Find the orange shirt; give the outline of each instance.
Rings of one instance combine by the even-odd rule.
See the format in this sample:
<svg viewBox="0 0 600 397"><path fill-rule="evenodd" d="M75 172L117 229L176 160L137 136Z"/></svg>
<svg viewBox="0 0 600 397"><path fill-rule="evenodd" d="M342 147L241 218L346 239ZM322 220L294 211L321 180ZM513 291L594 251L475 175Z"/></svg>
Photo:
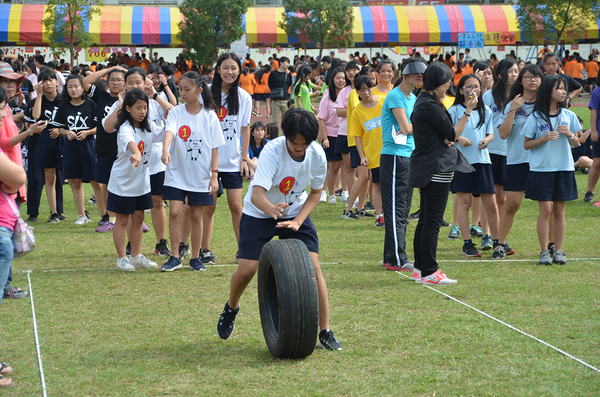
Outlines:
<svg viewBox="0 0 600 397"><path fill-rule="evenodd" d="M151 63L148 59L143 59L140 65L145 71L147 71Z"/></svg>
<svg viewBox="0 0 600 397"><path fill-rule="evenodd" d="M588 61L588 62L585 69L588 74L588 79L593 79L597 77L598 73L598 72L600 68L597 62L593 61Z"/></svg>
<svg viewBox="0 0 600 397"><path fill-rule="evenodd" d="M444 63L449 67L452 69L454 66L454 62L451 60L444 60L443 63Z"/></svg>
<svg viewBox="0 0 600 397"><path fill-rule="evenodd" d="M464 69L467 75L468 74L473 74L473 69L471 65L467 64L468 65L464 67Z"/></svg>
<svg viewBox="0 0 600 397"><path fill-rule="evenodd" d="M183 74L179 71L178 71L174 73L174 79L177 84L179 80L182 75Z"/></svg>
<svg viewBox="0 0 600 397"><path fill-rule="evenodd" d="M240 84L241 88L248 92L251 95L255 94L254 93L254 87L256 83L255 78L253 74L249 74L245 75L241 74L240 77Z"/></svg>
<svg viewBox="0 0 600 397"><path fill-rule="evenodd" d="M467 74L465 69L461 69L463 70L460 72L454 72L454 79L453 77L454 86L457 86L461 78Z"/></svg>
<svg viewBox="0 0 600 397"><path fill-rule="evenodd" d="M271 66L272 66L272 70L275 70L279 68L279 62L276 60L274 60Z"/></svg>
<svg viewBox="0 0 600 397"><path fill-rule="evenodd" d="M261 94L270 93L270 91L268 85L268 80L270 73L265 73L262 77L261 81L256 84L254 88L254 93Z"/></svg>
<svg viewBox="0 0 600 397"><path fill-rule="evenodd" d="M255 61L251 59L246 59L248 60L245 60L242 66L245 67L252 68L256 69L256 63Z"/></svg>
<svg viewBox="0 0 600 397"><path fill-rule="evenodd" d="M93 72L96 72L97 66L98 65L91 65L90 68Z"/></svg>
<svg viewBox="0 0 600 397"><path fill-rule="evenodd" d="M569 76L573 77L572 72L573 74L573 68L574 66L577 62L573 60L569 61L568 61L564 64L563 71L564 73L569 75Z"/></svg>

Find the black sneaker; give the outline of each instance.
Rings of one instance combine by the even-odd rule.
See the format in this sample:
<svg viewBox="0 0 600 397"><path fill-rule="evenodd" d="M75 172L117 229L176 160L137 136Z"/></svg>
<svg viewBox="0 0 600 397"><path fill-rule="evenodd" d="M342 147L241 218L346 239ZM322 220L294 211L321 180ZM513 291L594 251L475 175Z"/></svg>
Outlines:
<svg viewBox="0 0 600 397"><path fill-rule="evenodd" d="M588 190L585 194L585 197L583 198L583 202L593 202L593 198L594 198L593 192L589 191Z"/></svg>
<svg viewBox="0 0 600 397"><path fill-rule="evenodd" d="M555 250L555 243L549 243L547 249L551 257L552 255L553 257Z"/></svg>
<svg viewBox="0 0 600 397"><path fill-rule="evenodd" d="M463 246L463 254L464 254L469 257L481 257L481 255L477 249L475 244L471 242L472 243L465 243Z"/></svg>
<svg viewBox="0 0 600 397"><path fill-rule="evenodd" d="M342 189L337 189L339 190L336 190L334 194L335 194L336 197L341 197L342 191Z"/></svg>
<svg viewBox="0 0 600 397"><path fill-rule="evenodd" d="M58 219L61 221L65 221L67 218L61 213L58 214ZM88 217L89 219L89 216Z"/></svg>
<svg viewBox="0 0 600 397"><path fill-rule="evenodd" d="M236 263L239 264L239 249L236 253L235 260Z"/></svg>
<svg viewBox="0 0 600 397"><path fill-rule="evenodd" d="M56 213L52 214L51 214L50 218L46 222L51 224L54 223L58 223L60 222L59 215Z"/></svg>
<svg viewBox="0 0 600 397"><path fill-rule="evenodd" d="M86 210L84 210L85 216L87 217L88 221L91 221L92 219L90 216L88 211Z"/></svg>
<svg viewBox="0 0 600 397"><path fill-rule="evenodd" d="M179 247L179 258L183 259L186 256L191 254L191 252L188 243L187 245L182 242L180 242Z"/></svg>
<svg viewBox="0 0 600 397"><path fill-rule="evenodd" d="M368 202L366 202L364 206L364 209L368 211L371 210L375 210L374 204L370 201Z"/></svg>
<svg viewBox="0 0 600 397"><path fill-rule="evenodd" d="M322 330L319 334L319 347L324 350L342 350L340 342L335 338L334 333L329 329L325 329L327 330Z"/></svg>
<svg viewBox="0 0 600 397"><path fill-rule="evenodd" d="M210 250L206 249L202 251L201 256L201 260L202 264L209 264L214 265L215 263L216 257Z"/></svg>
<svg viewBox="0 0 600 397"><path fill-rule="evenodd" d="M409 215L409 219L416 220L418 220L420 216L421 211L420 209L415 212Z"/></svg>
<svg viewBox="0 0 600 397"><path fill-rule="evenodd" d="M443 219L441 223L442 228L443 227L447 227L451 225L446 221Z"/></svg>
<svg viewBox="0 0 600 397"><path fill-rule="evenodd" d="M30 222L37 222L37 218L39 217L35 216L29 216L27 220L28 224Z"/></svg>
<svg viewBox="0 0 600 397"><path fill-rule="evenodd" d="M492 259L504 259L505 255L505 251L504 246L503 244L496 243L493 248Z"/></svg>
<svg viewBox="0 0 600 397"><path fill-rule="evenodd" d="M126 246L126 255L129 256L131 255L131 244L128 240L128 242Z"/></svg>
<svg viewBox="0 0 600 397"><path fill-rule="evenodd" d="M342 219L346 219L344 220L350 219L354 220L358 219L358 216L351 210L348 211L344 210L342 215L341 218Z"/></svg>
<svg viewBox="0 0 600 397"><path fill-rule="evenodd" d="M239 311L239 307L235 309L230 308L227 302L222 313L217 326L217 331L220 338L225 340L229 338L234 331L234 327L235 319Z"/></svg>
<svg viewBox="0 0 600 397"><path fill-rule="evenodd" d="M361 209L363 210L357 211L354 213L358 216L356 217L364 217L371 218L376 216L376 215L366 211L366 209Z"/></svg>
<svg viewBox="0 0 600 397"><path fill-rule="evenodd" d="M168 249L166 240L165 239L161 239L159 243L155 245L155 253L156 255L165 256L170 256L172 252Z"/></svg>
<svg viewBox="0 0 600 397"><path fill-rule="evenodd" d="M195 271L206 271L206 267L203 265L201 260L200 257L196 257L198 258L192 258L189 265L192 270Z"/></svg>
<svg viewBox="0 0 600 397"><path fill-rule="evenodd" d="M88 200L88 203L93 205L97 205L96 199L94 195Z"/></svg>
<svg viewBox="0 0 600 397"><path fill-rule="evenodd" d="M107 213L102 216L100 221L98 222L98 226L102 226L108 222L109 221L109 217L108 213Z"/></svg>

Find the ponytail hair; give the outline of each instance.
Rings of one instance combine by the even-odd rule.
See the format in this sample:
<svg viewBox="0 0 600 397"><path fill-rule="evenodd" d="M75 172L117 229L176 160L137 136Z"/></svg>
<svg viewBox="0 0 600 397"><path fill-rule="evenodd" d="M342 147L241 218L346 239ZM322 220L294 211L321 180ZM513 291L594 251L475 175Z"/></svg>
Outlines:
<svg viewBox="0 0 600 397"><path fill-rule="evenodd" d="M224 53L218 58L215 69L220 68L221 64L227 59L231 59L237 63L238 69L238 76L229 88L227 96L226 105L228 114L233 115L238 115L240 105L239 103L238 90L239 82L242 66L239 57L233 53ZM222 79L218 70L214 76L213 83L211 89L212 97L216 106L221 106L221 97Z"/></svg>
<svg viewBox="0 0 600 397"><path fill-rule="evenodd" d="M508 70L513 66L518 64L516 60L509 58L507 58L502 60L496 64L493 70L494 75L495 85L492 90L492 94L495 105L500 109L504 109L504 108L508 102L509 92L506 83L508 79Z"/></svg>
<svg viewBox="0 0 600 397"><path fill-rule="evenodd" d="M186 79L195 84L197 88L202 88L201 96L203 101L204 106L208 111L208 109L217 111L217 107L215 103L210 89L207 84L199 73L194 71L189 71L182 75L179 80Z"/></svg>

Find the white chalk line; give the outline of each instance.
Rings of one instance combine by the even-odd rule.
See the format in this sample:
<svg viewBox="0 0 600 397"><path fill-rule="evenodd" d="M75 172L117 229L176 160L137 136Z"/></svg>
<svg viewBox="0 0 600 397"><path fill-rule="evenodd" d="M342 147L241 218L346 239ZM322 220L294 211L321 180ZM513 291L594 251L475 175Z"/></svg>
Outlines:
<svg viewBox="0 0 600 397"><path fill-rule="evenodd" d="M33 272L29 270L24 272L27 274L30 300L32 309L32 313L36 351L38 360L38 364L40 372L40 378L42 389L42 393L43 397L47 397L47 389L42 359L39 338L35 308L34 300L34 296L30 274Z"/></svg>
<svg viewBox="0 0 600 397"><path fill-rule="evenodd" d="M486 313L439 290L428 285L421 285L444 296L449 299L466 307L473 310L478 313L509 328L510 329L528 337L564 355L569 358L573 359L586 367L600 373L600 369L599 369L568 353L540 339L521 330ZM411 279L411 277L398 271L394 272L408 279Z"/></svg>

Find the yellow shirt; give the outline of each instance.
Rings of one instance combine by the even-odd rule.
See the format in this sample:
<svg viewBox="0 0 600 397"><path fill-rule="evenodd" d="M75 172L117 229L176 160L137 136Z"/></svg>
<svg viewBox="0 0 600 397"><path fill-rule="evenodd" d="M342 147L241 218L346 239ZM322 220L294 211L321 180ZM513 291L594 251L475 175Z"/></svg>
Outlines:
<svg viewBox="0 0 600 397"><path fill-rule="evenodd" d="M380 167L380 158L382 147L382 130L381 119L382 109L385 98L383 95L379 95L377 104L371 108L367 108L361 104L356 107L353 112L348 132L348 136L356 136L361 137L363 146L364 155L369 161L368 168L372 169Z"/></svg>
<svg viewBox="0 0 600 397"><path fill-rule="evenodd" d="M453 106L453 105L455 101L455 97L448 95L447 94L445 99L441 101L444 106L448 109Z"/></svg>
<svg viewBox="0 0 600 397"><path fill-rule="evenodd" d="M348 101L347 114L347 120L351 120L352 112L360 102L358 94L355 89L350 94ZM352 147L356 146L355 140L354 136L348 133L348 147ZM373 90L373 95L381 96L385 99L388 93L382 93L375 87ZM351 128L351 126L348 127Z"/></svg>

